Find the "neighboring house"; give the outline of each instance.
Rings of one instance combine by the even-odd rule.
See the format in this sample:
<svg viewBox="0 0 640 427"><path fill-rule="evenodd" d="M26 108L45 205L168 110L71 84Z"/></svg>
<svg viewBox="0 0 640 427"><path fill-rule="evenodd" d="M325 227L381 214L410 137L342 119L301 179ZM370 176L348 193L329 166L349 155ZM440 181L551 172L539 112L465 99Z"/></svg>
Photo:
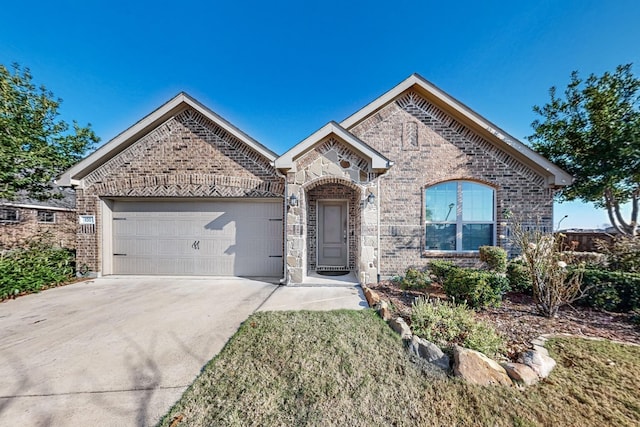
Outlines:
<svg viewBox="0 0 640 427"><path fill-rule="evenodd" d="M57 183L76 188L78 214L95 219L95 223L78 227L78 264L97 274L144 274L282 276L287 283L302 283L312 271L354 271L363 283L403 272L408 267L426 267L431 259L450 259L465 263L477 262L479 245L507 245L508 222L504 212L531 216L551 231L553 191L571 182L571 176L419 76L413 75L339 124L331 121L280 157L186 94L181 93L63 174Z"/></svg>
<svg viewBox="0 0 640 427"><path fill-rule="evenodd" d="M7 249L23 246L29 242L39 239L44 239L56 246L75 249L77 231L74 194L73 190L65 188L62 192L62 198L43 201L34 200L27 197L19 197L14 201L0 200L0 249Z"/></svg>

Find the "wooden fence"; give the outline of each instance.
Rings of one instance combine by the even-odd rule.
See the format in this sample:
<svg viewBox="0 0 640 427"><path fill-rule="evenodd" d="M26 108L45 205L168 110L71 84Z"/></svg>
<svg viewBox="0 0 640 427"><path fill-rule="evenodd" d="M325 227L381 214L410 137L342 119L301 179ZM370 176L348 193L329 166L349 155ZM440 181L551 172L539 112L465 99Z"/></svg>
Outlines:
<svg viewBox="0 0 640 427"><path fill-rule="evenodd" d="M604 232L579 232L567 231L559 233L564 235L563 247L570 250L585 252L598 252L596 242L598 240L603 240L610 243L614 237L612 235Z"/></svg>

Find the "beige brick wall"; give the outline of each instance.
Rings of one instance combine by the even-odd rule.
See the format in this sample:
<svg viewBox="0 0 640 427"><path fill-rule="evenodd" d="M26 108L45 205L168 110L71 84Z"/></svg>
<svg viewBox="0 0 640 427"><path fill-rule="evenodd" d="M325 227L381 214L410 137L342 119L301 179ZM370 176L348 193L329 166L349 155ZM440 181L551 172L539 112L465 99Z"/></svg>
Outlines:
<svg viewBox="0 0 640 427"><path fill-rule="evenodd" d="M38 211L41 209L33 209L18 207L8 207L6 208L18 210L18 222L0 222L0 248L6 248L6 249L25 246L28 242L33 240L44 239L59 247L63 247L73 249L76 247L76 214L72 211L48 211L54 213L55 217L55 223L46 223L38 221ZM42 211L47 211L47 209L43 207Z"/></svg>
<svg viewBox="0 0 640 427"><path fill-rule="evenodd" d="M194 110L188 109L173 117L132 144L127 148L82 179L84 188L78 189L76 195L78 215L96 215L96 226L78 226L78 266L84 265L90 271L99 272L102 243L100 198L133 197L137 198L224 197L278 198L284 195L284 181L278 177L269 160Z"/></svg>
<svg viewBox="0 0 640 427"><path fill-rule="evenodd" d="M492 144L414 92L407 92L375 114L348 130L395 163L388 173L379 178L381 203L380 222L380 275L385 276L401 274L409 267L426 267L432 259L452 259L467 265L477 263L477 256L468 254L434 255L424 251L424 189L433 184L449 180L473 180L489 185L496 190L497 235L505 234L503 210L508 208L516 215L537 217L542 225L552 230L552 205L553 191L545 184L545 178ZM507 241L498 239L497 244L508 248Z"/></svg>

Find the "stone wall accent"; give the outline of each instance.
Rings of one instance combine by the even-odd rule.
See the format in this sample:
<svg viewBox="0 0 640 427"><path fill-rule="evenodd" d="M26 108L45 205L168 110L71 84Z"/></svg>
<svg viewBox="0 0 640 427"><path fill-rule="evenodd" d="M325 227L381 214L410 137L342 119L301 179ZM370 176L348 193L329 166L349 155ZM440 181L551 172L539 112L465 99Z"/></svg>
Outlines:
<svg viewBox="0 0 640 427"><path fill-rule="evenodd" d="M449 259L464 265L474 265L478 259L478 254L425 251L424 191L426 187L448 180L471 180L489 185L496 190L496 236L508 235L507 220L502 216L505 208L517 215L534 218L531 223L538 221L543 228L552 231L552 208L553 190L548 187L543 176L511 156L415 92L408 91L373 115L348 130L395 163L388 172L377 179L380 187L380 274L385 277L401 274L409 267L425 268L432 259ZM498 237L496 244L511 250L506 240Z"/></svg>
<svg viewBox="0 0 640 427"><path fill-rule="evenodd" d="M4 248L8 249L12 248L23 247L30 241L41 239L51 242L54 246L74 249L76 246L76 214L74 211L62 210L49 210L45 207L36 209L14 206L6 206L7 209L16 209L19 219L15 222L0 222L0 249ZM38 211L50 212L54 214L55 222L51 223L41 222L38 219Z"/></svg>
<svg viewBox="0 0 640 427"><path fill-rule="evenodd" d="M287 246L286 251L289 282L301 284L308 272L316 269L316 201L323 199L341 199L349 201L349 269L356 272L362 282L377 280L378 249L377 244L377 204L369 203L366 198L370 192L377 197L377 181L379 174L372 171L369 161L354 151L349 145L334 137L330 136L319 142L311 149L295 160L294 167L287 175L288 195L295 195L299 201L299 206L289 208L287 216Z"/></svg>
<svg viewBox="0 0 640 427"><path fill-rule="evenodd" d="M96 226L79 226L77 235L78 265L83 266L91 272L100 272L102 229L100 206L100 198L123 197L151 197L158 198L189 197L222 197L281 198L284 194L284 180L279 177L268 159L209 119L192 109L186 109L143 136L83 178L83 185L77 189L77 211L79 215L96 215Z"/></svg>

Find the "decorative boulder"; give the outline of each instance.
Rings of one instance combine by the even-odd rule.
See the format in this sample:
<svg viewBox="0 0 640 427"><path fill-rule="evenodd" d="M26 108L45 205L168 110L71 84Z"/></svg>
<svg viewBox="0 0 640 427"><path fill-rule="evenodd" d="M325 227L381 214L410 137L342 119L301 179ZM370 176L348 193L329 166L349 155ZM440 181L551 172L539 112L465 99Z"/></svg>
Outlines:
<svg viewBox="0 0 640 427"><path fill-rule="evenodd" d="M375 308L379 315L383 320L387 321L392 318L392 314L386 301L382 300L375 306Z"/></svg>
<svg viewBox="0 0 640 427"><path fill-rule="evenodd" d="M449 370L450 361L448 356L442 352L440 348L433 343L423 339L417 336L413 335L409 344L409 351L413 354L442 369L443 370Z"/></svg>
<svg viewBox="0 0 640 427"><path fill-rule="evenodd" d="M530 367L541 378L547 378L556 365L555 360L550 357L546 349L542 347L539 347L522 353L518 361Z"/></svg>
<svg viewBox="0 0 640 427"><path fill-rule="evenodd" d="M514 385L503 367L501 367L498 363L479 352L458 346L454 346L453 352L454 358L454 365L453 370L455 375L472 384L487 386L488 385L498 385L510 386Z"/></svg>
<svg viewBox="0 0 640 427"><path fill-rule="evenodd" d="M513 363L511 362L502 364L502 366L513 381L518 384L529 386L536 384L539 380L539 378L535 371L527 365L519 363Z"/></svg>
<svg viewBox="0 0 640 427"><path fill-rule="evenodd" d="M396 332L401 335L402 340L406 340L411 339L412 333L409 327L406 323L402 317L398 317L395 319L391 319L388 323L391 328Z"/></svg>
<svg viewBox="0 0 640 427"><path fill-rule="evenodd" d="M376 292L365 286L364 288L363 286L363 292L366 299L370 307L373 307L380 302L380 297Z"/></svg>

